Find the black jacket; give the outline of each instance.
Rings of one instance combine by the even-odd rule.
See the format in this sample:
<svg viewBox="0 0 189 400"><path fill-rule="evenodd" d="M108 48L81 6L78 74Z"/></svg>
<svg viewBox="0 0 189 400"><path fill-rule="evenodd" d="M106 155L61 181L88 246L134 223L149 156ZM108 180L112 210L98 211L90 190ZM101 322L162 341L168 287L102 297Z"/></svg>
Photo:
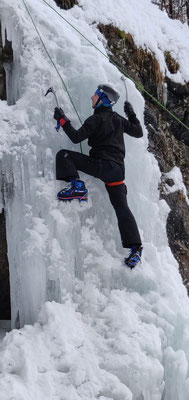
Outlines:
<svg viewBox="0 0 189 400"><path fill-rule="evenodd" d="M135 117L133 117L128 120L117 113L112 111L110 107L101 106L95 110L93 115L88 118L81 127L80 129L76 130L71 126L70 122L66 122L63 127L64 130L73 143L78 143L88 138L88 144L91 148L89 153L91 157L115 161L120 164L124 164L125 148L123 134L124 132L131 136L138 138L142 137L143 135L142 129L139 120Z"/></svg>

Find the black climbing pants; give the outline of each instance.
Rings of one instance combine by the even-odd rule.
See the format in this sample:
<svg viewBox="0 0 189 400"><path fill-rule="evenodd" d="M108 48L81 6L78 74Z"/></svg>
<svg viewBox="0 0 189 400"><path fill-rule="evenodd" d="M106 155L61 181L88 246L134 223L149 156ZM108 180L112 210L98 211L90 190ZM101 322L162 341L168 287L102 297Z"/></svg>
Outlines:
<svg viewBox="0 0 189 400"><path fill-rule="evenodd" d="M110 201L114 208L118 221L118 225L121 237L123 248L130 248L133 244L141 245L141 239L135 219L127 204L127 191L126 186L124 183L114 186L108 186L107 183L124 181L124 166L120 165L113 161L97 159L91 157L80 153L67 150L61 150L57 153L56 160L56 179L68 182L75 179L79 179L78 170L88 174L103 181L105 184L106 189L109 195Z"/></svg>

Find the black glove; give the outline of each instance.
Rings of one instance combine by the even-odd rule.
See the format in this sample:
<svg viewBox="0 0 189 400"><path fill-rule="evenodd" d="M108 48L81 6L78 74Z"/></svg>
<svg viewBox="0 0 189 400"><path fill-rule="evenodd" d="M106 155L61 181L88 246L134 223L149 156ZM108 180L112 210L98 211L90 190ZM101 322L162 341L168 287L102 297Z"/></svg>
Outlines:
<svg viewBox="0 0 189 400"><path fill-rule="evenodd" d="M61 109L63 108L60 108L56 107L54 111L54 119L60 122L61 126L65 125L63 124L70 121L66 116L64 113L65 112Z"/></svg>
<svg viewBox="0 0 189 400"><path fill-rule="evenodd" d="M127 116L129 120L134 120L136 119L136 115L134 111L133 107L130 102L126 101L125 100L124 107L124 111Z"/></svg>

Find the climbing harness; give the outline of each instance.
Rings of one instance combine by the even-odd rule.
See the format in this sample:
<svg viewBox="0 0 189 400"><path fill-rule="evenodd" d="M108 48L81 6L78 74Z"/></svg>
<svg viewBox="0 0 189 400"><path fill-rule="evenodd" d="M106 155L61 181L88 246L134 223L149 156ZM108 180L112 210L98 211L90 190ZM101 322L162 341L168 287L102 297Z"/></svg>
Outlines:
<svg viewBox="0 0 189 400"><path fill-rule="evenodd" d="M68 96L73 107L82 126L82 122L78 112L72 99L70 95L67 87L55 64L46 47L44 42L36 25L28 8L24 0L22 0L23 3L26 9L34 27L44 48L45 51L50 60L58 75L61 80L62 83L65 91L67 92ZM82 146L80 141L80 150L82 154Z"/></svg>
<svg viewBox="0 0 189 400"><path fill-rule="evenodd" d="M182 122L177 116L170 111L157 99L146 90L143 85L140 84L136 81L127 73L114 61L102 51L74 26L64 17L45 0L42 1L49 7L57 14L69 25L77 32L89 43L98 51L105 57L109 60L109 62L116 66L119 71L126 77L128 78L135 83L136 87L139 89L149 97L160 107L165 111L180 124L186 129L189 131L189 127Z"/></svg>
<svg viewBox="0 0 189 400"><path fill-rule="evenodd" d="M123 184L124 183L123 179L122 181L113 182L109 183L105 183L105 185L110 186L118 186Z"/></svg>

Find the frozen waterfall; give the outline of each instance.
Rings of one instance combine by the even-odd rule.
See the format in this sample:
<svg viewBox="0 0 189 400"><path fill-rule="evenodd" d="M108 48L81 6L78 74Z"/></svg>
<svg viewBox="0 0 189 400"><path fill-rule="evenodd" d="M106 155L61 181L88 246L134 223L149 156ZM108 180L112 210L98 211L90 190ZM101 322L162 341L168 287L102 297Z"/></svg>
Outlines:
<svg viewBox="0 0 189 400"><path fill-rule="evenodd" d="M34 28L22 1L1 0L0 13L3 38L6 30L8 40L12 42L14 58L13 70L7 72L9 106L5 100L0 102L1 207L5 209L11 289L12 328L18 328L7 334L2 343L0 361L0 391L2 400L18 399L83 400L95 399L104 400L189 400L188 364L189 360L189 301L178 270L178 266L169 248L166 233L166 220L169 210L164 200L159 200L158 183L160 179L160 172L155 158L147 150L148 142L143 120L144 100L132 82L127 80L129 98L144 128L144 137L138 140L126 136L126 182L128 189L128 201L138 223L144 246L144 256L142 264L132 272L122 266L124 251L121 246L116 218L102 182L82 174L89 191L89 200L86 204L80 203L63 204L56 201L56 193L64 184L55 180L55 154L61 148L80 150L79 146L73 145L63 132L56 133L53 112L55 104L53 96L44 97L46 90L53 85L59 101L75 127L79 127L79 122L58 75L52 65ZM48 50L68 88L83 122L92 112L90 98L99 82L111 83L122 95L114 110L123 115L125 92L120 72L92 46L41 0L27 0L27 4ZM95 5L89 0L80 0L80 5L68 12L58 9L52 0L47 1L105 53L104 42L96 27L97 21L107 22L103 16L104 6L100 0L96 0ZM109 4L107 19L124 29L121 8L132 19L136 1L118 0L116 18L113 0L108 0ZM142 0L146 14L159 12L148 0ZM88 146L84 141L83 150L88 154Z"/></svg>

